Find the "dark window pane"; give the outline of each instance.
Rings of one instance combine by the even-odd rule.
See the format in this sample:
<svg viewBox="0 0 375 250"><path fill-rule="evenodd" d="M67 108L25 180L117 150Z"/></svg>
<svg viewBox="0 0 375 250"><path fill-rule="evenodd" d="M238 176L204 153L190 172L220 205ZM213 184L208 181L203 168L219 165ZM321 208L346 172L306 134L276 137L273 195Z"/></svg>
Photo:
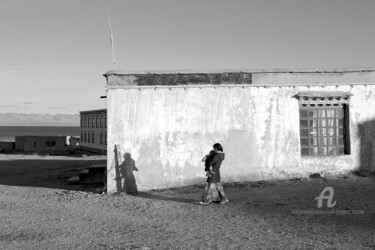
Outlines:
<svg viewBox="0 0 375 250"><path fill-rule="evenodd" d="M309 148L301 148L301 154L304 155L309 155Z"/></svg>
<svg viewBox="0 0 375 250"><path fill-rule="evenodd" d="M328 147L328 155L336 155L337 153L336 147Z"/></svg>
<svg viewBox="0 0 375 250"><path fill-rule="evenodd" d="M301 146L309 146L309 139L301 139Z"/></svg>
<svg viewBox="0 0 375 250"><path fill-rule="evenodd" d="M314 148L310 148L310 155L318 155L318 147L312 147Z"/></svg>
<svg viewBox="0 0 375 250"><path fill-rule="evenodd" d="M308 134L308 129L301 129L300 132L301 136L306 136L307 138Z"/></svg>
<svg viewBox="0 0 375 250"><path fill-rule="evenodd" d="M337 120L338 122L338 126L343 126L343 119L339 119Z"/></svg>
<svg viewBox="0 0 375 250"><path fill-rule="evenodd" d="M300 117L307 118L308 116L308 110L300 110Z"/></svg>
<svg viewBox="0 0 375 250"><path fill-rule="evenodd" d="M338 147L338 152L336 153L340 155L344 154L344 148L342 147Z"/></svg>
<svg viewBox="0 0 375 250"><path fill-rule="evenodd" d="M312 117L316 118L317 116L317 111L316 110L312 110L310 111L309 112L309 118L313 118Z"/></svg>
<svg viewBox="0 0 375 250"><path fill-rule="evenodd" d="M326 138L328 139L328 145L336 145L336 138L334 137L330 137Z"/></svg>
<svg viewBox="0 0 375 250"><path fill-rule="evenodd" d="M338 138L338 144L336 144L340 146L344 145L344 142L343 137L339 137L341 138Z"/></svg>
<svg viewBox="0 0 375 250"><path fill-rule="evenodd" d="M318 138L317 140L317 138L310 138L310 145L317 145Z"/></svg>
<svg viewBox="0 0 375 250"><path fill-rule="evenodd" d="M327 155L327 148L325 147L319 147L318 150L318 154L321 155Z"/></svg>
<svg viewBox="0 0 375 250"><path fill-rule="evenodd" d="M327 117L334 117L335 115L335 110L333 109L327 109Z"/></svg>
<svg viewBox="0 0 375 250"><path fill-rule="evenodd" d="M336 109L336 117L343 117L343 109Z"/></svg>
<svg viewBox="0 0 375 250"><path fill-rule="evenodd" d="M317 125L317 120L315 119L311 119L313 120L309 120L309 123L310 127L316 127Z"/></svg>
<svg viewBox="0 0 375 250"><path fill-rule="evenodd" d="M300 126L303 127L308 127L308 120L300 120Z"/></svg>
<svg viewBox="0 0 375 250"><path fill-rule="evenodd" d="M319 138L319 146L326 146L327 144L327 138L323 137L324 138Z"/></svg>
<svg viewBox="0 0 375 250"><path fill-rule="evenodd" d="M338 128L337 131L337 135L339 136L343 136L343 128Z"/></svg>

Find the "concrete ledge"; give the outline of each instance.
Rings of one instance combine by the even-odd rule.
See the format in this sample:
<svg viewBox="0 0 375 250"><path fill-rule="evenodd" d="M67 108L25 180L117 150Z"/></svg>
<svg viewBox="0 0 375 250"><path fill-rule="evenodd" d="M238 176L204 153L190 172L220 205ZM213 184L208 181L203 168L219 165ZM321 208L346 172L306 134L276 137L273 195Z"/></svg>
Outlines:
<svg viewBox="0 0 375 250"><path fill-rule="evenodd" d="M360 83L367 84L375 82L375 69L343 69L341 70L323 70L297 71L289 70L271 72L267 71L251 72L239 71L217 72L188 72L184 73L178 72L173 73L169 72L162 72L154 73L148 72L138 73L123 71L109 71L104 75L107 79L107 87L118 86L124 87L133 86L175 86L220 85L274 85L274 86L291 84L295 85L316 84L339 84Z"/></svg>

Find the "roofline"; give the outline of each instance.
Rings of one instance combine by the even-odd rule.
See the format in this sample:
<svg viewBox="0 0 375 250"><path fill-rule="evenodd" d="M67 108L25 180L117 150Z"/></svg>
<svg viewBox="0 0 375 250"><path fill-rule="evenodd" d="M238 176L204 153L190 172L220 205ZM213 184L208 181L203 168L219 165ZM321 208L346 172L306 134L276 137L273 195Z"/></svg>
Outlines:
<svg viewBox="0 0 375 250"><path fill-rule="evenodd" d="M89 110L83 111L79 111L80 114L85 113L97 113L95 112L100 113L105 112L106 114L107 110L108 109L97 109L95 110Z"/></svg>
<svg viewBox="0 0 375 250"><path fill-rule="evenodd" d="M70 135L17 135L13 137L18 138L41 138L52 137L54 138L59 137L57 138L63 137L67 137Z"/></svg>
<svg viewBox="0 0 375 250"><path fill-rule="evenodd" d="M137 70L133 71L125 70L110 70L106 72L103 76L107 77L111 75L133 75L156 74L206 74L225 73L242 72L254 74L271 73L342 73L349 72L347 73L354 72L375 72L375 68L367 67L348 67L346 68L320 69L274 69L270 70L254 69L238 69L216 70Z"/></svg>

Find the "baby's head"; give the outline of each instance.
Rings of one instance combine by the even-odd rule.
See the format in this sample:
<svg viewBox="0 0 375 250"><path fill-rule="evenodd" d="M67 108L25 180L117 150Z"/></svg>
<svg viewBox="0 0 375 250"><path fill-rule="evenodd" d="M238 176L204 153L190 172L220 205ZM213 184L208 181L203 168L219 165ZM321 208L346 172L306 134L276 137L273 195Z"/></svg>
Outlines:
<svg viewBox="0 0 375 250"><path fill-rule="evenodd" d="M125 153L124 156L125 159L130 159L131 158L131 154L129 153Z"/></svg>
<svg viewBox="0 0 375 250"><path fill-rule="evenodd" d="M212 149L209 153L209 155L211 155L215 154L215 151L213 150Z"/></svg>

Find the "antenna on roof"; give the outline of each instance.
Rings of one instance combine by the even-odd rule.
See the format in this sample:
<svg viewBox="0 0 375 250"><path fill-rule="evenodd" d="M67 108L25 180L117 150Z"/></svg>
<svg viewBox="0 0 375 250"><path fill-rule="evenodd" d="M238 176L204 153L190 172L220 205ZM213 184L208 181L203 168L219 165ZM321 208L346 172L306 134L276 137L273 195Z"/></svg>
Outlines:
<svg viewBox="0 0 375 250"><path fill-rule="evenodd" d="M106 7L106 11L108 19L108 20L110 31L110 40L112 52L113 62L113 68L115 71L115 60L114 45L114 40L112 30L110 19L107 8Z"/></svg>

